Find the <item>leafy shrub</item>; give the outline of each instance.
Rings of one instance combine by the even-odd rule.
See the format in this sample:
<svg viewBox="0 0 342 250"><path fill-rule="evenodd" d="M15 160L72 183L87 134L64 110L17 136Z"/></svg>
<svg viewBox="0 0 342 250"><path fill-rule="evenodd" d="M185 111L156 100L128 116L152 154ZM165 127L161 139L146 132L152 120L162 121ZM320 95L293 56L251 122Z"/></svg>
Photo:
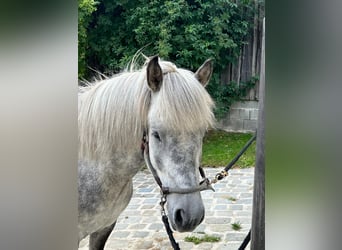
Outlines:
<svg viewBox="0 0 342 250"><path fill-rule="evenodd" d="M80 53L84 53L84 46L88 45L86 56L81 55L80 72L83 77L92 76L86 65L105 73L116 73L126 65L138 49L146 46L143 52L147 55L157 54L164 59L175 62L178 66L188 68L194 71L208 58L215 58L215 73L219 73L227 64L236 60L240 52L241 46L245 43L245 39L253 24L254 5L253 1L241 1L237 3L225 0L214 0L210 1L198 0L122 0L115 1L108 0L101 0L92 14L89 21L80 23L80 30L86 30L86 37L87 43L80 43ZM91 13L92 9L85 13Z"/></svg>
<svg viewBox="0 0 342 250"><path fill-rule="evenodd" d="M215 62L213 78L208 86L208 91L216 102L215 114L217 118L222 118L233 101L241 100L254 85L255 79L245 83L224 85L220 84L220 73L230 63L235 63L243 46L246 42L246 36L252 29L255 8L254 1L248 0L237 1L225 0L121 0L114 1L110 0L79 0L79 77L89 80L98 72L91 71L90 68L109 75L120 72L130 61L138 49L144 48L143 53L149 56L157 54L164 59L174 62L178 66L195 71L207 58L213 58Z"/></svg>

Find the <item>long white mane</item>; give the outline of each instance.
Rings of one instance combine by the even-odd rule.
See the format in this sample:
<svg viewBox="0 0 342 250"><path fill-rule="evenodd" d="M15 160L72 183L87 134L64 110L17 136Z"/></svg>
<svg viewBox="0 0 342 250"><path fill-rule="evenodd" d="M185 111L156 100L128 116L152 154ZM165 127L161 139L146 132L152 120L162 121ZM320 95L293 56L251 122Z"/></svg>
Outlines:
<svg viewBox="0 0 342 250"><path fill-rule="evenodd" d="M112 78L100 81L80 91L78 109L79 151L79 159L96 160L110 160L116 152L135 150L139 149L141 142L142 133L148 126L148 111L151 104L151 91L147 85L146 74L146 67L144 66L141 70L126 72L116 75ZM154 105L158 105L157 114L165 124L168 129L184 132L189 131L193 132L213 126L214 120L212 109L214 105L212 100L207 92L204 88L196 79L193 73L187 70L178 68L172 63L164 61L159 62L163 72L163 82L159 92L160 97Z"/></svg>

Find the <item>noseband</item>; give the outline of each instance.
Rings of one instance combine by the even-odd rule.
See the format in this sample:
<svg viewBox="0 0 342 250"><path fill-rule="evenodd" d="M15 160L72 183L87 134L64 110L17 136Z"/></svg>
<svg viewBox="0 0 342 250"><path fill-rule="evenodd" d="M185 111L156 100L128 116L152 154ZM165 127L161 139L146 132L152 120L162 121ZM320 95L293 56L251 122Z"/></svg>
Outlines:
<svg viewBox="0 0 342 250"><path fill-rule="evenodd" d="M156 170L153 166L150 160L149 152L148 133L146 132L145 131L143 135L141 149L144 156L145 162L148 167L150 170L157 184L159 185L162 195L166 196L167 195L173 193L181 194L185 194L203 191L206 190L210 190L215 191L211 184L210 180L206 177L203 168L199 166L199 171L203 179L200 182L198 186L190 188L172 188L163 186L163 185L158 175Z"/></svg>

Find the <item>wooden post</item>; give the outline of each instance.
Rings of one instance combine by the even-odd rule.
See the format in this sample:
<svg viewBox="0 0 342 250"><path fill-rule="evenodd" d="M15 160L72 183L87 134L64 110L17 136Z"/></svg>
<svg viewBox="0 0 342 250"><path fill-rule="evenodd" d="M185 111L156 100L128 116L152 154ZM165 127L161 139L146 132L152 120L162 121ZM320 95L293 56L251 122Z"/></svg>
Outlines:
<svg viewBox="0 0 342 250"><path fill-rule="evenodd" d="M265 116L264 111L265 89L265 17L263 20L262 42L261 53L260 83L259 88L259 106L258 123L258 127L256 143L256 162L254 180L253 207L252 218L251 241L251 250L265 250L265 146Z"/></svg>

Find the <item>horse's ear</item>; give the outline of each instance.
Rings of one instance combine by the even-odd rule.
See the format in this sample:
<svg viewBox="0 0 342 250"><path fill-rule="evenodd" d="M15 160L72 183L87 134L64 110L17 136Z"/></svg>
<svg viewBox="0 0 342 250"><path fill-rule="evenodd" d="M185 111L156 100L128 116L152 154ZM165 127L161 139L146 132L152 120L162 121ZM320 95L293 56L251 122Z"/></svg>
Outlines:
<svg viewBox="0 0 342 250"><path fill-rule="evenodd" d="M198 81L205 87L208 83L211 77L213 70L213 63L212 59L207 59L200 68L196 71L195 76Z"/></svg>
<svg viewBox="0 0 342 250"><path fill-rule="evenodd" d="M155 92L159 90L162 83L163 77L162 70L158 62L159 58L158 56L153 56L148 63L147 68L147 82L152 91Z"/></svg>

